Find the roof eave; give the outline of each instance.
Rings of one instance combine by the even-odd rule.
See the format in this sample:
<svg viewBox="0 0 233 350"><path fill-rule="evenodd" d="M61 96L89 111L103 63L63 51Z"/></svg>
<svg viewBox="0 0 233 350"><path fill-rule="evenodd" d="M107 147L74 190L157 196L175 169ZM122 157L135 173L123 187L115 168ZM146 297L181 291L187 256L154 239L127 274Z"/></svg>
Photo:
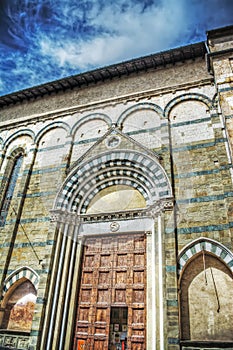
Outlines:
<svg viewBox="0 0 233 350"><path fill-rule="evenodd" d="M155 69L159 67L186 61L192 59L194 60L199 57L204 57L206 53L206 48L204 42L201 42L194 44L142 57L100 68L75 75L29 88L6 95L0 97L0 108L3 108L13 104L20 103L33 99L38 98L60 92L76 88L80 88L115 78L119 78L123 76L128 76L135 73L144 72L150 69Z"/></svg>

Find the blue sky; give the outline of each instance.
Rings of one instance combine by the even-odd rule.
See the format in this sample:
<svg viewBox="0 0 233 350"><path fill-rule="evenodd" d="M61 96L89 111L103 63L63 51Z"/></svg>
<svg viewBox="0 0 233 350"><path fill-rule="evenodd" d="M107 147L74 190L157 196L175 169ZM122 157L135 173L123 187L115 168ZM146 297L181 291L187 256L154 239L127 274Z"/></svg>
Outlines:
<svg viewBox="0 0 233 350"><path fill-rule="evenodd" d="M205 40L207 31L215 28L233 24L233 0L227 0L88 0L0 0L0 95L6 94L82 72L137 57L200 41Z"/></svg>

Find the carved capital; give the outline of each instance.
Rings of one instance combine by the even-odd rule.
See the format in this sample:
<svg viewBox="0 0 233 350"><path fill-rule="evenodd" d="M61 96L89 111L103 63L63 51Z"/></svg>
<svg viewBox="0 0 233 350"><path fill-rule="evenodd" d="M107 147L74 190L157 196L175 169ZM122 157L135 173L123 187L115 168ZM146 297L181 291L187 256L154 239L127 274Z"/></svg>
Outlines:
<svg viewBox="0 0 233 350"><path fill-rule="evenodd" d="M162 200L162 205L163 211L170 210L172 210L174 206L173 198L169 198Z"/></svg>
<svg viewBox="0 0 233 350"><path fill-rule="evenodd" d="M68 211L60 210L52 210L50 211L51 215L50 221L59 223L76 225L80 223L80 216L75 213L72 213Z"/></svg>

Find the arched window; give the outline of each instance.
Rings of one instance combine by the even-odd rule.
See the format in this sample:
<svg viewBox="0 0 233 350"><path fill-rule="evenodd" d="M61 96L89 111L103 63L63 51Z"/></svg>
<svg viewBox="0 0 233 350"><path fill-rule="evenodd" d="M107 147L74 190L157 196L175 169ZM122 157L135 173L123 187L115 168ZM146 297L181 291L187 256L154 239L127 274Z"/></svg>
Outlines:
<svg viewBox="0 0 233 350"><path fill-rule="evenodd" d="M6 170L4 174L4 175L1 188L1 200L2 198L0 209L0 227L4 226L5 224L10 205L14 192L14 191L19 174L23 159L23 155L22 151L14 151L12 155L9 158Z"/></svg>
<svg viewBox="0 0 233 350"><path fill-rule="evenodd" d="M33 317L36 300L36 290L33 284L27 279L23 278L14 283L6 294L4 302L4 313L1 325L1 329L5 329L9 330L16 331L30 332L32 324Z"/></svg>
<svg viewBox="0 0 233 350"><path fill-rule="evenodd" d="M214 254L206 250L204 248L189 258L183 269L180 281L180 304L181 326L181 336L182 340L199 341L233 341L233 276L231 270L223 260Z"/></svg>

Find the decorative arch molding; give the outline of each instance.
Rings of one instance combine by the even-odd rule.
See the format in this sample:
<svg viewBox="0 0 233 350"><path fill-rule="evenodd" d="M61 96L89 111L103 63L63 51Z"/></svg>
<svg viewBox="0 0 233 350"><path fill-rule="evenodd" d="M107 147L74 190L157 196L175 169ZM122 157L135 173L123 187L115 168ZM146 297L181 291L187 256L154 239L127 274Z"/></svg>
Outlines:
<svg viewBox="0 0 233 350"><path fill-rule="evenodd" d="M214 94L212 101L213 99L213 106L217 109L219 101L219 96L217 92Z"/></svg>
<svg viewBox="0 0 233 350"><path fill-rule="evenodd" d="M112 121L110 117L107 115L103 113L92 113L82 118L77 122L74 125L71 130L71 133L73 137L77 131L78 128L84 124L89 122L90 121L99 119L100 120L104 121L109 127L112 125Z"/></svg>
<svg viewBox="0 0 233 350"><path fill-rule="evenodd" d="M9 156L9 157L14 159L15 158L16 158L21 155L25 156L26 155L25 153L25 149L22 147L14 147Z"/></svg>
<svg viewBox="0 0 233 350"><path fill-rule="evenodd" d="M164 115L167 119L173 107L178 104L182 102L190 100L194 100L199 101L205 104L208 108L208 109L212 109L214 107L213 102L210 98L202 94L196 93L186 93L188 94L183 94L177 97L176 97L170 101L169 102L166 106L164 110Z"/></svg>
<svg viewBox="0 0 233 350"><path fill-rule="evenodd" d="M33 131L29 129L23 129L21 130L20 130L14 133L6 139L3 145L3 148L7 149L8 148L10 143L15 139L21 136L29 136L32 140L33 144L34 143L35 137L35 135Z"/></svg>
<svg viewBox="0 0 233 350"><path fill-rule="evenodd" d="M150 156L134 150L116 150L106 152L101 154L81 163L73 170L64 183L55 201L54 210L58 209L74 213L85 214L89 204L93 197L104 188L115 185L120 184L131 186L139 191L144 197L148 206L154 204L159 200L173 197L170 183L164 170L158 161Z"/></svg>
<svg viewBox="0 0 233 350"><path fill-rule="evenodd" d="M29 280L34 286L37 291L38 287L39 281L39 276L32 268L25 266L18 269L11 273L5 281L4 283L3 292L3 296L4 296L13 284L22 278L25 278Z"/></svg>
<svg viewBox="0 0 233 350"><path fill-rule="evenodd" d="M67 123L59 121L58 121L56 122L51 123L40 130L37 134L35 138L35 142L38 146L38 144L43 136L49 131L56 128L63 128L67 133L69 137L71 135L71 131L70 127Z"/></svg>
<svg viewBox="0 0 233 350"><path fill-rule="evenodd" d="M122 126L122 125L127 118L133 113L142 110L150 110L156 112L161 118L165 115L162 113L164 113L161 107L151 102L142 102L130 107L123 112L119 117L117 121L117 125L120 129Z"/></svg>
<svg viewBox="0 0 233 350"><path fill-rule="evenodd" d="M70 295L77 287L77 278L82 276L77 274L77 264L82 265L82 248L89 238L98 236L103 243L109 241L109 236L115 232L120 237L126 237L127 233L140 233L146 240L145 247L151 247L154 233L153 228L158 225L158 235L162 235L162 223L161 212L173 209L172 190L169 180L156 154L144 148L117 130L110 129L95 145L76 161L57 195L51 214L51 220L57 223L58 235L57 246L59 250L53 268L53 273L57 275L51 290L57 290L53 298L49 300L48 310L54 310L48 318L49 322L47 328L49 333L42 336L48 349L56 342L54 335L54 330L59 329L62 341L72 344L71 334L66 333L67 320L74 308L71 298L63 299L60 310L64 310L62 320L57 310L57 303L61 295ZM66 256L70 256L69 267L69 283L61 284L67 274L67 270L59 268L65 265ZM154 301L148 305L149 323L153 318L155 306ZM141 201L132 200L138 207L130 206L131 194L139 197ZM153 249L148 248L147 257L148 261L152 260ZM122 189L127 191L125 203L121 201ZM151 292L152 282L148 282L147 289ZM107 244L102 252L109 252ZM68 237L72 237L72 243L68 244ZM150 274L152 270L148 268L144 272ZM107 205L103 207L101 202L106 200ZM162 277L162 260L159 269ZM150 329L155 328L153 323ZM162 242L162 238L158 240Z"/></svg>
<svg viewBox="0 0 233 350"><path fill-rule="evenodd" d="M223 261L229 268L233 273L233 253L223 245L220 243L216 241L203 237L200 238L192 242L182 249L182 250L179 255L178 260L178 271L179 275L181 275L187 263L197 254L203 251L204 250L214 255Z"/></svg>
<svg viewBox="0 0 233 350"><path fill-rule="evenodd" d="M133 176L137 176L136 172L128 169L118 169L114 170L108 171L97 176L97 180L105 177L105 179L101 181L96 183L96 181L92 179L92 181L86 184L86 185L83 189L85 196L81 197L79 195L74 199L71 210L73 213L80 204L81 210L81 214L85 214L90 203L95 196L104 189L116 185L125 185L137 189L143 196L147 203L150 203L151 199L150 194L145 186L143 186L143 182L133 178ZM91 183L95 189L93 190L92 186L89 186ZM148 183L147 179L144 177L145 181ZM143 174L139 174L139 176L143 176Z"/></svg>

